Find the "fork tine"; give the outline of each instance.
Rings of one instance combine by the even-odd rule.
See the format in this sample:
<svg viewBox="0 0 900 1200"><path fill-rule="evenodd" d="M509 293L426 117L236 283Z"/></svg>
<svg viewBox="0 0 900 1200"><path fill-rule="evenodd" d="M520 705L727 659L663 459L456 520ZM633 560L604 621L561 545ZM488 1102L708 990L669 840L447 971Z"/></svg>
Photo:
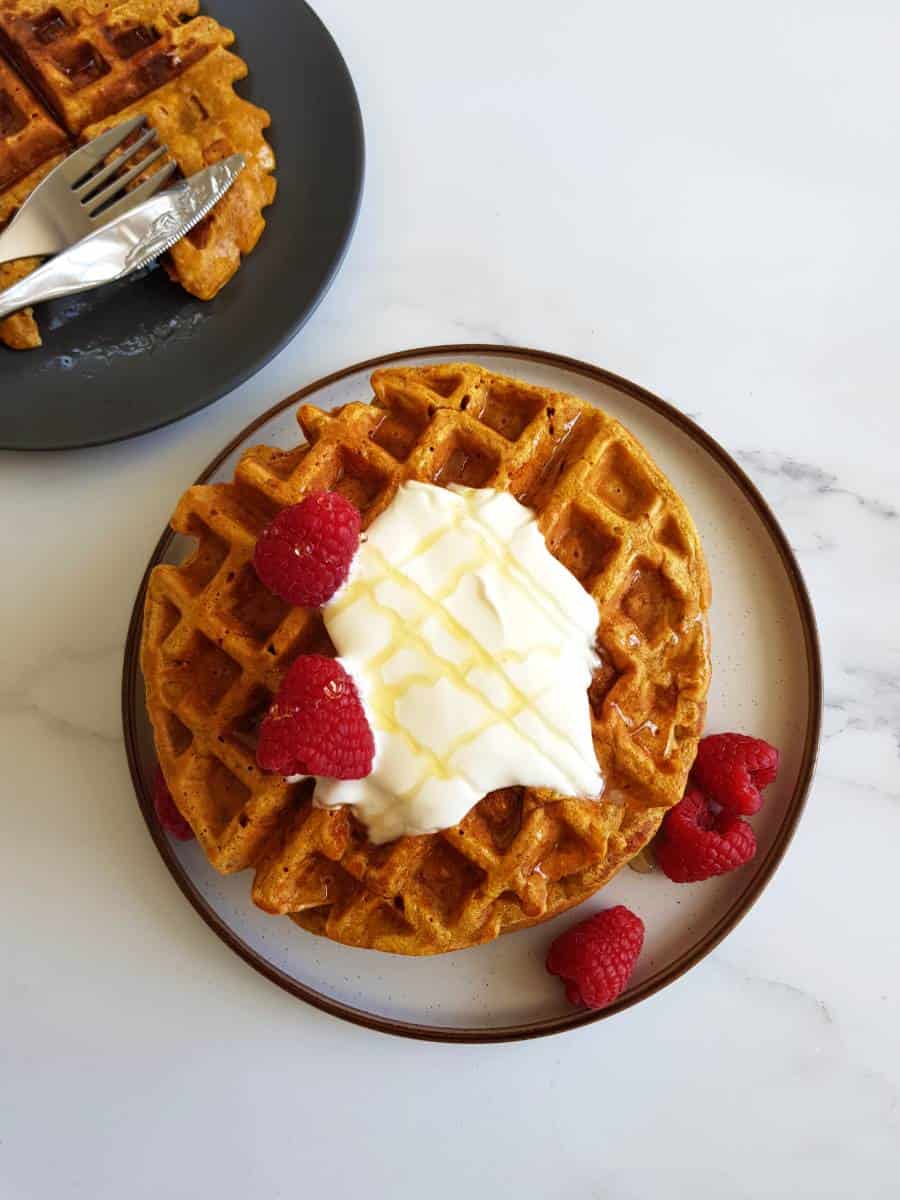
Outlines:
<svg viewBox="0 0 900 1200"><path fill-rule="evenodd" d="M146 116L141 114L118 125L97 137L74 153L61 165L60 170L65 181L71 186L75 186L83 181L86 176L127 138L146 121Z"/></svg>
<svg viewBox="0 0 900 1200"><path fill-rule="evenodd" d="M166 153L167 147L164 145L157 148L124 174L116 178L105 189L88 199L85 204L89 216L93 219L105 219L105 214L100 211L104 206L126 189L128 184L138 177L153 163Z"/></svg>
<svg viewBox="0 0 900 1200"><path fill-rule="evenodd" d="M97 219L104 224L130 211L133 207L154 195L171 177L177 168L177 164L173 162L168 162L148 180L103 211Z"/></svg>
<svg viewBox="0 0 900 1200"><path fill-rule="evenodd" d="M84 201L131 159L146 145L157 137L157 131L149 128L145 133L102 169L91 175L80 185L73 189L78 198Z"/></svg>

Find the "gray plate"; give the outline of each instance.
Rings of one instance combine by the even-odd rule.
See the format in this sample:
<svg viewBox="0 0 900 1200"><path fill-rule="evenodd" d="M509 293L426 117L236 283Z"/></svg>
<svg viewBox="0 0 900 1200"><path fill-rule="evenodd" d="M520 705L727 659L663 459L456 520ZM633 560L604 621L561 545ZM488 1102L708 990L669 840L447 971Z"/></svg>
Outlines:
<svg viewBox="0 0 900 1200"><path fill-rule="evenodd" d="M45 345L32 353L0 349L0 447L10 449L60 449L110 442L157 428L209 405L249 377L281 349L311 314L338 268L355 224L362 188L364 149L362 122L353 83L338 48L318 17L302 0L268 0L264 6L247 5L243 0L211 0L203 8L237 33L236 49L250 66L250 77L237 85L240 94L270 110L274 122L269 132L278 160L278 197L267 213L268 226L256 250L221 294L210 304L193 299L156 267L116 286L42 306L38 313Z"/></svg>

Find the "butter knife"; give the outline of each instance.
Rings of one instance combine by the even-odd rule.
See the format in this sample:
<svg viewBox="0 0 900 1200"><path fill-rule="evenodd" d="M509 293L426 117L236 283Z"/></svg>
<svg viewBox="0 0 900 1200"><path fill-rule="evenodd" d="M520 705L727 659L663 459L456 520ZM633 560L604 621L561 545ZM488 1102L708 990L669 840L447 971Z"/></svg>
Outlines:
<svg viewBox="0 0 900 1200"><path fill-rule="evenodd" d="M92 289L132 274L168 250L206 216L228 190L245 166L244 155L235 154L202 170L184 181L146 201L125 215L112 221L48 261L18 283L0 293L0 319L34 304Z"/></svg>

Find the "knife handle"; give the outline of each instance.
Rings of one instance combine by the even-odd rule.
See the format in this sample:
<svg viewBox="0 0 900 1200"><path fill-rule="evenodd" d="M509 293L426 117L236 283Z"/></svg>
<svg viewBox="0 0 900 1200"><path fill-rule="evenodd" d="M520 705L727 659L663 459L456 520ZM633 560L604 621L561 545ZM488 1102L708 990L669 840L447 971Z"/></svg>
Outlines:
<svg viewBox="0 0 900 1200"><path fill-rule="evenodd" d="M0 292L0 319L38 303L93 289L111 280L108 269L104 270L102 262L93 262L94 273L88 256L73 256L68 252L51 259L13 286Z"/></svg>

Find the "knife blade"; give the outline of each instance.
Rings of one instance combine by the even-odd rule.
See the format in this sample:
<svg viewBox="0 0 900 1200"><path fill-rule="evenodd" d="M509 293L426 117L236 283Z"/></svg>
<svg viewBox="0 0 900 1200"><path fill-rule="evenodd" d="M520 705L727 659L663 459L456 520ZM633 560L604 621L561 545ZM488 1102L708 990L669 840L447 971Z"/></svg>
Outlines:
<svg viewBox="0 0 900 1200"><path fill-rule="evenodd" d="M0 319L22 309L44 301L92 289L130 275L164 253L203 219L226 193L245 166L243 154L235 154L210 166L141 204L126 215L115 219L50 260L12 287L0 292Z"/></svg>

